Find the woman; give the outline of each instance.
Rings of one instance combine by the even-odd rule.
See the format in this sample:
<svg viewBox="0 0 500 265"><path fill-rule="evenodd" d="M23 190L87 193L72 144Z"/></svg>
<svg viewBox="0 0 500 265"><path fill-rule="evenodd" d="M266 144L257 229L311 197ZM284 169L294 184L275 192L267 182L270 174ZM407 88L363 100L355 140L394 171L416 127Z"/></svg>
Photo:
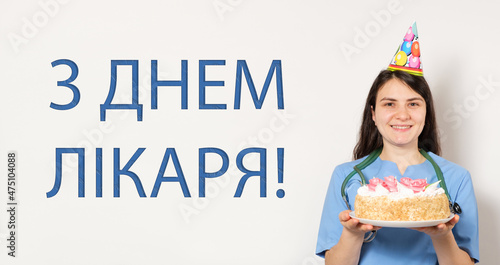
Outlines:
<svg viewBox="0 0 500 265"><path fill-rule="evenodd" d="M412 75L403 71L383 70L376 78L367 97L360 132L360 137L354 151L354 156L357 160L340 165L335 168L326 196L320 227L317 246L317 254L325 257L325 264L380 264L387 265L392 264L417 265L428 264L473 264L479 261L477 207L469 171L438 156L440 152L433 101L429 87L423 76ZM364 160L368 154L382 146L382 152L375 162L362 171L367 178L390 176L395 176L398 180L405 176L413 179L426 178L429 184L437 181L436 173L430 162L426 160L418 150L426 150L442 170L451 199L462 207L462 214L454 216L449 222L430 227L413 229L399 228L383 228L361 223L356 219L350 218L348 209L340 195L342 182L355 166ZM360 177L356 175L349 182L346 188L346 193L352 210L357 190L360 186ZM376 238L368 243L363 243L366 232L377 230Z"/></svg>

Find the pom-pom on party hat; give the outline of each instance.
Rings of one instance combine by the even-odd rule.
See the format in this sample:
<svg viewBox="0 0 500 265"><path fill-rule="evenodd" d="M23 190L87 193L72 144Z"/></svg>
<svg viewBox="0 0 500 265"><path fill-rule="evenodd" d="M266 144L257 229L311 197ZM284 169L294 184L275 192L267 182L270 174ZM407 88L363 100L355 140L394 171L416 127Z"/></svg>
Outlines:
<svg viewBox="0 0 500 265"><path fill-rule="evenodd" d="M388 68L390 70L400 70L405 71L411 74L419 76L423 76L422 64L420 57L421 56L419 40L416 22L414 22L409 28L406 33L401 44L398 49L391 62Z"/></svg>

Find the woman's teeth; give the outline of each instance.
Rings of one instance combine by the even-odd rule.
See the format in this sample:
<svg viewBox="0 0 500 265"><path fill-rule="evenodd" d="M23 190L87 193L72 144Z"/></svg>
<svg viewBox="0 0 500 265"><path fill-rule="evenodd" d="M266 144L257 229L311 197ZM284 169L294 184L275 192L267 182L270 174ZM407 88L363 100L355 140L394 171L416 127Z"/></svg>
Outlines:
<svg viewBox="0 0 500 265"><path fill-rule="evenodd" d="M393 125L390 127L397 129L407 129L411 127L412 126L406 125L408 126L401 126Z"/></svg>

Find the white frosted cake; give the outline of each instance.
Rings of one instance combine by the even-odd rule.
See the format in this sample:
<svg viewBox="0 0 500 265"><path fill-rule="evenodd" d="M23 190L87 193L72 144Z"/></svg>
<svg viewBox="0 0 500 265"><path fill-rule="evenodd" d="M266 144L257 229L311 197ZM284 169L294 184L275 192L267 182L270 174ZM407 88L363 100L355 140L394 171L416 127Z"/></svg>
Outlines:
<svg viewBox="0 0 500 265"><path fill-rule="evenodd" d="M450 216L449 201L443 189L437 187L439 182L428 185L425 179L421 179L413 180L409 178L401 178L400 183L392 175L383 180L376 178L371 179L369 185L364 185L359 188L355 201L355 211L356 217L365 219L391 221L423 221L444 219Z"/></svg>

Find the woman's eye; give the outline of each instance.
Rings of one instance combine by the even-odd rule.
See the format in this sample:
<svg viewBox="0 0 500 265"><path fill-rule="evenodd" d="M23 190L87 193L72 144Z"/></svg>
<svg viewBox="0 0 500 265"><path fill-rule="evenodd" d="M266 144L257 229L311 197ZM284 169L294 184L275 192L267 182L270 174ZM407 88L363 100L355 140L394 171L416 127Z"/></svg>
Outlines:
<svg viewBox="0 0 500 265"><path fill-rule="evenodd" d="M408 105L412 106L419 106L419 104L415 102L413 102Z"/></svg>

